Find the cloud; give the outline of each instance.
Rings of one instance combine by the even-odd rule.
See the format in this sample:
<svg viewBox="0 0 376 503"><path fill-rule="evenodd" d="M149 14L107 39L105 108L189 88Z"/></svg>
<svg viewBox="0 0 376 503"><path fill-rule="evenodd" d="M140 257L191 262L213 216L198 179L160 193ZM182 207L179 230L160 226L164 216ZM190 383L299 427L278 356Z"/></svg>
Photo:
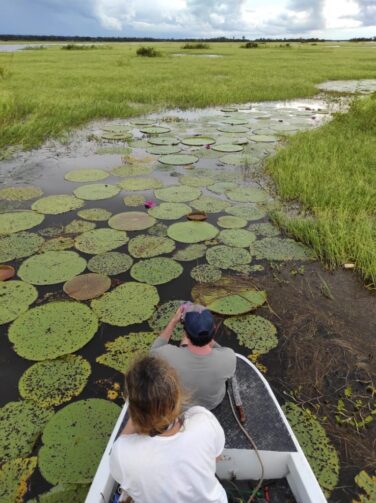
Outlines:
<svg viewBox="0 0 376 503"><path fill-rule="evenodd" d="M233 31L237 32L245 30L247 27L243 15L246 3L245 0L186 0L186 10L185 14L188 19L190 18L192 27L196 32L199 27L205 26L215 31L228 32Z"/></svg>
<svg viewBox="0 0 376 503"><path fill-rule="evenodd" d="M359 10L358 15L354 17L361 22L362 26L376 26L376 5L375 0L355 0Z"/></svg>
<svg viewBox="0 0 376 503"><path fill-rule="evenodd" d="M299 34L304 34L319 30L325 29L326 23L324 14L325 0L290 0L285 10L276 17L268 20L265 24L264 31L267 31L268 25L275 35L280 33Z"/></svg>

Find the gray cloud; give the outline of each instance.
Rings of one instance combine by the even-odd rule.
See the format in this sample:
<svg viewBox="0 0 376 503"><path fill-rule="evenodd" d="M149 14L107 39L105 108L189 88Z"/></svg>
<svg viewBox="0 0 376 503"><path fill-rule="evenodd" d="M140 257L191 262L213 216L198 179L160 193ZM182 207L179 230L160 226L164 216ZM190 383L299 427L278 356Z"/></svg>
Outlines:
<svg viewBox="0 0 376 503"><path fill-rule="evenodd" d="M196 26L206 26L211 28L216 31L233 31L238 32L247 28L242 17L242 10L245 5L245 0L187 0L186 5L186 16L191 18L192 23L196 23Z"/></svg>
<svg viewBox="0 0 376 503"><path fill-rule="evenodd" d="M325 0L290 0L287 6L287 12L285 12L274 19L269 20L264 28L264 31L268 26L275 36L281 33L300 34L305 34L317 30L321 30L325 29L324 5Z"/></svg>
<svg viewBox="0 0 376 503"><path fill-rule="evenodd" d="M355 0L358 5L359 9L359 13L355 19L361 22L362 26L376 26L376 4L375 0Z"/></svg>

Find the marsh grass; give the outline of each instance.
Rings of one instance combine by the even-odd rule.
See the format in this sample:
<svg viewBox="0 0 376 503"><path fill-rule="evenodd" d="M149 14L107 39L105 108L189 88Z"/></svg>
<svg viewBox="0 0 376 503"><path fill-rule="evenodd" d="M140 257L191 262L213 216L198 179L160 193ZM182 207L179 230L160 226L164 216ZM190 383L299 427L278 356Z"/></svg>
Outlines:
<svg viewBox="0 0 376 503"><path fill-rule="evenodd" d="M182 49L192 50L201 49L208 49L210 48L209 44L201 42L196 42L198 43L186 43L183 47L182 45Z"/></svg>
<svg viewBox="0 0 376 503"><path fill-rule="evenodd" d="M146 57L160 57L161 55L162 54L152 47L139 47L136 52L137 56Z"/></svg>
<svg viewBox="0 0 376 503"><path fill-rule="evenodd" d="M348 114L338 114L332 122L317 130L298 134L290 139L287 148L283 149L267 163L267 168L276 181L278 193L287 201L298 201L306 214L294 217L282 212L274 212L273 217L282 227L297 238L313 247L319 257L331 267L339 266L352 261L370 286L376 286L376 163L375 159L376 145L376 93L372 97L356 100Z"/></svg>

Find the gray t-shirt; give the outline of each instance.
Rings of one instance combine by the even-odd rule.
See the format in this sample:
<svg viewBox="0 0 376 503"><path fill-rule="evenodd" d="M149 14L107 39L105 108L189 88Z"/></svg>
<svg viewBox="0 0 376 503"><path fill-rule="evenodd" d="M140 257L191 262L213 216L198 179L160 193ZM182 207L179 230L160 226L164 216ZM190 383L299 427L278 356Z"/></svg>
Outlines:
<svg viewBox="0 0 376 503"><path fill-rule="evenodd" d="M187 347L175 347L159 336L154 342L151 348L152 352L168 361L168 363L176 369L179 374L183 387L192 394L191 405L199 405L211 410L221 403L225 395L226 389L226 381L234 375L236 367L236 355L232 349L220 346L214 347L210 353L206 355L197 355L190 352Z"/></svg>

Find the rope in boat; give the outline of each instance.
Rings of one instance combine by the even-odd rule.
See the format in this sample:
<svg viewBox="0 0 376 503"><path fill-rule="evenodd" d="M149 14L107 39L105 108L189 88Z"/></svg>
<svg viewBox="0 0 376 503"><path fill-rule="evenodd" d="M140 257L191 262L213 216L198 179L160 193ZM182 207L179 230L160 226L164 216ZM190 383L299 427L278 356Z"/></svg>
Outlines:
<svg viewBox="0 0 376 503"><path fill-rule="evenodd" d="M239 427L250 443L254 450L259 461L261 468L261 476L257 485L247 501L247 503L251 503L262 485L264 478L264 466L260 454L256 445L254 441L249 433L241 423L235 409L234 405L229 388L228 387L227 392L232 412L235 419Z"/></svg>

